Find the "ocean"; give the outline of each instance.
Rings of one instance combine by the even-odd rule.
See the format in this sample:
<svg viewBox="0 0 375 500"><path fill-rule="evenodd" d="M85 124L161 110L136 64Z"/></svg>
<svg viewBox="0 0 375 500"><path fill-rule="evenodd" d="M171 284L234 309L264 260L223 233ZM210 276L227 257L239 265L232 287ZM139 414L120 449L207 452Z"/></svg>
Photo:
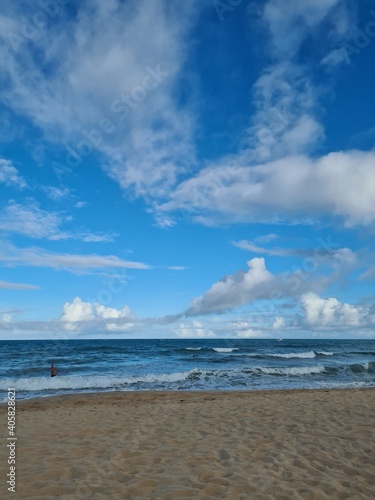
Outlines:
<svg viewBox="0 0 375 500"><path fill-rule="evenodd" d="M183 340L166 339L162 340L70 340L0 341L0 377L1 401L5 401L7 388L16 388L18 399L33 398L84 392L180 390L240 390L375 387L375 340L282 340L235 339ZM50 363L55 364L59 371L56 377L50 378Z"/></svg>

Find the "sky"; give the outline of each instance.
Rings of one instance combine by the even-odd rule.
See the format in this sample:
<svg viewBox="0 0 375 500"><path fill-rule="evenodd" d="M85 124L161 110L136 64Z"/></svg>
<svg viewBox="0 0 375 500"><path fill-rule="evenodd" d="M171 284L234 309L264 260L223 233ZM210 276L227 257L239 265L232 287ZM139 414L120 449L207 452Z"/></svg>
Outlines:
<svg viewBox="0 0 375 500"><path fill-rule="evenodd" d="M375 0L188 0L181 2L162 0L41 0L34 2L18 0L0 5L0 339L159 338L375 338L375 91Z"/></svg>

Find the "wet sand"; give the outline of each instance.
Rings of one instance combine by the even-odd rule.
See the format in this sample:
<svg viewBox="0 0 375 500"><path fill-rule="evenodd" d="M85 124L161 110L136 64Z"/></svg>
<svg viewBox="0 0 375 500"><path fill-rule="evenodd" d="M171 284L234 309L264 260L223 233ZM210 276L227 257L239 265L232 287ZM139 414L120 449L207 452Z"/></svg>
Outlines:
<svg viewBox="0 0 375 500"><path fill-rule="evenodd" d="M229 499L375 499L375 389L352 389L348 390L312 390L225 392L140 392L88 394L16 402L16 494L8 492L3 471L0 498L35 499L61 498L126 499L224 498ZM1 470L8 472L8 449L3 438L0 453ZM2 437L7 437L5 404L1 406Z"/></svg>

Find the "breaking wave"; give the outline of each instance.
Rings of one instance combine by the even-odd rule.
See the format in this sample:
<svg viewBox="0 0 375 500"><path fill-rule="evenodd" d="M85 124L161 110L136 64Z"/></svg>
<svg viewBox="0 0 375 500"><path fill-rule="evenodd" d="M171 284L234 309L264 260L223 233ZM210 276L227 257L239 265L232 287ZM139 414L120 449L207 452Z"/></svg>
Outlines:
<svg viewBox="0 0 375 500"><path fill-rule="evenodd" d="M240 349L238 348L211 348L216 352L225 353L229 353L234 351L238 351Z"/></svg>

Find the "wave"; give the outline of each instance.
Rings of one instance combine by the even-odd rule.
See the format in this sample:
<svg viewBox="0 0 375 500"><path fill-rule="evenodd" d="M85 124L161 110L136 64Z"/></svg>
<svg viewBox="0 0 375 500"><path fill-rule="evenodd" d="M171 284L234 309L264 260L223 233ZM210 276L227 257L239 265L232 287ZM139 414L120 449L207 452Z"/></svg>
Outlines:
<svg viewBox="0 0 375 500"><path fill-rule="evenodd" d="M225 353L229 353L234 351L238 351L240 349L238 348L211 348L216 352Z"/></svg>
<svg viewBox="0 0 375 500"><path fill-rule="evenodd" d="M196 370L191 370L183 372L178 372L167 374L152 374L136 377L119 377L107 375L99 376L62 376L53 378L49 377L34 377L15 379L10 378L1 380L0 390L5 390L9 387L15 388L16 391L45 391L89 389L100 389L119 388L141 383L147 384L180 382L188 379L194 377Z"/></svg>
<svg viewBox="0 0 375 500"><path fill-rule="evenodd" d="M263 367L259 367L252 369L252 371L259 374L276 375L297 376L310 375L322 373L326 370L324 365L316 365L314 366L290 367L284 367L276 368L278 367L271 368Z"/></svg>
<svg viewBox="0 0 375 500"><path fill-rule="evenodd" d="M184 383L184 389L203 388L196 385L196 381L204 383L215 381L225 385L232 385L239 382L252 385L252 379L263 377L291 377L306 380L317 375L325 375L327 379L319 379L322 384L324 380L332 382L341 374L347 374L345 383L360 381L361 377L365 377L364 380L370 381L369 375L375 374L375 360L361 364L339 365L333 366L322 364L317 364L309 366L285 366L273 367L253 366L240 369L214 370L207 370L195 368L187 371L168 373L150 374L141 376L125 377L110 375L93 375L84 376L74 375L53 377L38 377L8 378L0 379L0 389L5 391L10 387L14 387L18 392L33 393L41 395L54 394L61 392L100 390L140 390L171 389L182 388L178 384Z"/></svg>
<svg viewBox="0 0 375 500"><path fill-rule="evenodd" d="M317 357L314 351L307 351L309 352L291 353L281 353L269 354L266 356L275 357L289 359L293 358L310 359Z"/></svg>
<svg viewBox="0 0 375 500"><path fill-rule="evenodd" d="M334 354L333 352L325 351L307 351L303 352L295 352L287 353L283 352L271 353L245 353L243 354L249 357L265 359L269 357L275 358L288 359L312 359L318 356L333 356Z"/></svg>
<svg viewBox="0 0 375 500"><path fill-rule="evenodd" d="M349 367L352 372L357 374L367 372L371 373L375 373L375 361L371 361L373 362L368 362L361 364L355 364L349 365Z"/></svg>
<svg viewBox="0 0 375 500"><path fill-rule="evenodd" d="M187 347L184 349L189 350L200 350L203 348L201 347Z"/></svg>

